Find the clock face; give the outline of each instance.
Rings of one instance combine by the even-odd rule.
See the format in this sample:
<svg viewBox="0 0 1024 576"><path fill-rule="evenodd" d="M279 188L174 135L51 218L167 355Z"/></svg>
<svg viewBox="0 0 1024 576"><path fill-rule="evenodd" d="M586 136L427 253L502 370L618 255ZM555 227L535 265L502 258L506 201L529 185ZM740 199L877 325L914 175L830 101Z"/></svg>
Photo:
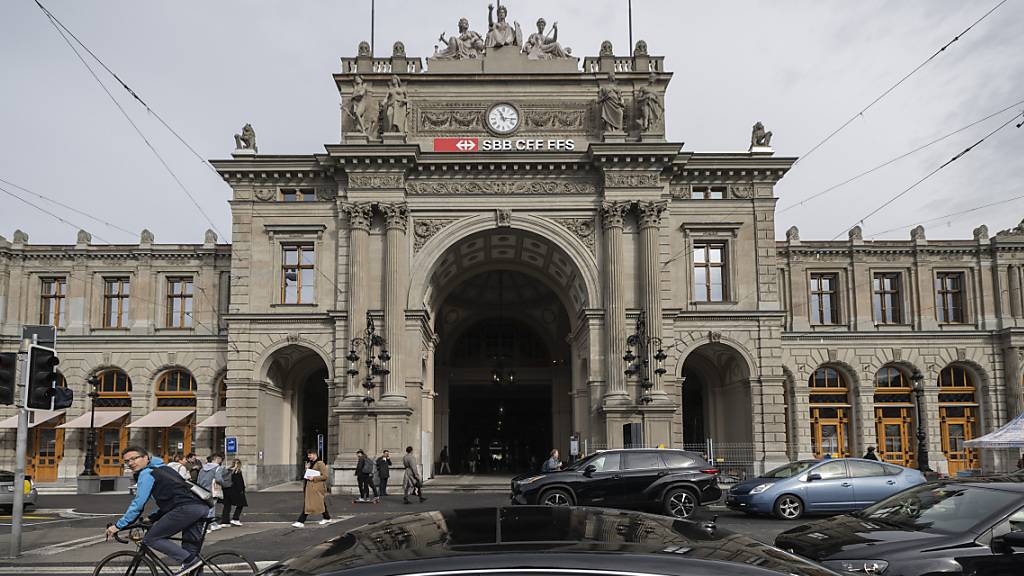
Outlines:
<svg viewBox="0 0 1024 576"><path fill-rule="evenodd" d="M488 113L487 118L489 127L495 132L501 134L508 134L514 131L518 128L520 119L518 110L510 104L505 103L501 103L493 106Z"/></svg>

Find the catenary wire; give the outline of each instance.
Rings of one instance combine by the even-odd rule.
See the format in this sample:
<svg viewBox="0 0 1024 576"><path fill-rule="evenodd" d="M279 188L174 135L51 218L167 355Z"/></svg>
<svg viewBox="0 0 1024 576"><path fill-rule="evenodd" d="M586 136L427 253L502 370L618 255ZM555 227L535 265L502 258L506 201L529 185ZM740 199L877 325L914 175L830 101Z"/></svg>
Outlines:
<svg viewBox="0 0 1024 576"><path fill-rule="evenodd" d="M0 182L12 187L20 190L57 205L68 210L102 224L108 227L130 235L138 236L139 232L133 232L117 225L109 222L54 199L28 189L15 183L0 177Z"/></svg>
<svg viewBox="0 0 1024 576"><path fill-rule="evenodd" d="M950 218L978 211L992 207L1024 199L1024 193L1013 197L954 212L940 216L896 227L869 235L868 238L874 238L886 234L902 230L911 227L941 221Z"/></svg>
<svg viewBox="0 0 1024 576"><path fill-rule="evenodd" d="M51 19L51 23L60 35L82 63L128 122L150 150L157 158L160 163L210 225L220 236L224 236L219 230L213 221L169 165L146 137L139 127L131 118L81 54L75 47L58 24Z"/></svg>
<svg viewBox="0 0 1024 576"><path fill-rule="evenodd" d="M911 191L929 178L965 155L990 137L1004 128L1012 124L1017 118L1022 116L1024 113L1018 113L1018 114L954 156L902 191L887 200L863 217L859 219L852 225L840 232L831 239L834 240L838 238L843 234L850 231L856 225L862 224L869 218Z"/></svg>
<svg viewBox="0 0 1024 576"><path fill-rule="evenodd" d="M41 212L54 218L65 225L82 230L86 230L85 228L74 223L43 208L0 186L0 191L32 207ZM96 234L89 233L94 237L108 244L112 244L112 243Z"/></svg>
<svg viewBox="0 0 1024 576"><path fill-rule="evenodd" d="M923 62L876 98L870 103L798 158L794 163L794 167L830 140L841 131L858 118L862 117L865 112L876 104L931 61L957 41L978 24L1000 7L1008 1L1003 0L990 10L930 56Z"/></svg>
<svg viewBox="0 0 1024 576"><path fill-rule="evenodd" d="M800 201L795 202L776 211L777 215L798 207L802 207L806 204L830 192L855 181L878 170L927 148L1003 113L1024 104L1024 99L1013 104L942 136L858 174L844 181L829 187Z"/></svg>

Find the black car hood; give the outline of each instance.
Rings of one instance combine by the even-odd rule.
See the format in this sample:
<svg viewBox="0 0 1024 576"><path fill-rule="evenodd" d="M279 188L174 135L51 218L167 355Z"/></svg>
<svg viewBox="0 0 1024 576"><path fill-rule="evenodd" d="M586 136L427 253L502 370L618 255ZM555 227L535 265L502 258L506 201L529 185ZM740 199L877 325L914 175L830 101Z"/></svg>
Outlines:
<svg viewBox="0 0 1024 576"><path fill-rule="evenodd" d="M874 557L910 549L918 551L945 547L951 544L951 536L932 532L908 530L895 525L849 515L843 515L812 522L787 530L776 537L775 543L778 547L815 560ZM866 555L865 549L872 551Z"/></svg>
<svg viewBox="0 0 1024 576"><path fill-rule="evenodd" d="M590 553L649 554L704 560L722 560L747 564L789 575L808 576L831 576L835 573L750 538L700 523L641 513L606 509L577 507L517 506L512 507L464 509L418 513L366 525L310 548L302 554L266 571L271 576L310 576L376 564L499 553Z"/></svg>

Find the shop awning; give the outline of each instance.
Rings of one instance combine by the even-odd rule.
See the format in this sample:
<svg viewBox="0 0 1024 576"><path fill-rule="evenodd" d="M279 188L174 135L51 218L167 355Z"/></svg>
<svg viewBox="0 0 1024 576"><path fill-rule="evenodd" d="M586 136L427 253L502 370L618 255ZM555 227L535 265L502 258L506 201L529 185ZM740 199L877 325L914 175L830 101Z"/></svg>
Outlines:
<svg viewBox="0 0 1024 576"><path fill-rule="evenodd" d="M198 424L197 423L197 428L222 428L227 426L227 416L226 411L218 411Z"/></svg>
<svg viewBox="0 0 1024 576"><path fill-rule="evenodd" d="M128 428L164 428L173 426L184 420L194 414L194 410L155 410L128 425Z"/></svg>
<svg viewBox="0 0 1024 576"><path fill-rule="evenodd" d="M104 427L126 416L131 412L127 410L103 411L98 410L95 414L95 427L100 428ZM71 421L57 427L64 429L86 429L90 428L90 412L86 412Z"/></svg>
<svg viewBox="0 0 1024 576"><path fill-rule="evenodd" d="M36 410L30 412L28 427L33 428L57 418L65 413L65 410L54 411ZM18 416L14 415L0 422L0 429L17 429L18 423Z"/></svg>

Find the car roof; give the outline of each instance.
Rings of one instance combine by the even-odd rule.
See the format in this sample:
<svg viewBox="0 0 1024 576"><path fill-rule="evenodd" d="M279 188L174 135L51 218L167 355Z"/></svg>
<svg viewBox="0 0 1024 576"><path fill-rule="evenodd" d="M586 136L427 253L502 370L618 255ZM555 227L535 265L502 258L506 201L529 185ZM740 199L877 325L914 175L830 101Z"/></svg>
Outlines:
<svg viewBox="0 0 1024 576"><path fill-rule="evenodd" d="M966 478L951 478L932 481L936 484L945 485L957 485L983 487L1003 490L1024 493L1024 474L1017 474L998 475Z"/></svg>

